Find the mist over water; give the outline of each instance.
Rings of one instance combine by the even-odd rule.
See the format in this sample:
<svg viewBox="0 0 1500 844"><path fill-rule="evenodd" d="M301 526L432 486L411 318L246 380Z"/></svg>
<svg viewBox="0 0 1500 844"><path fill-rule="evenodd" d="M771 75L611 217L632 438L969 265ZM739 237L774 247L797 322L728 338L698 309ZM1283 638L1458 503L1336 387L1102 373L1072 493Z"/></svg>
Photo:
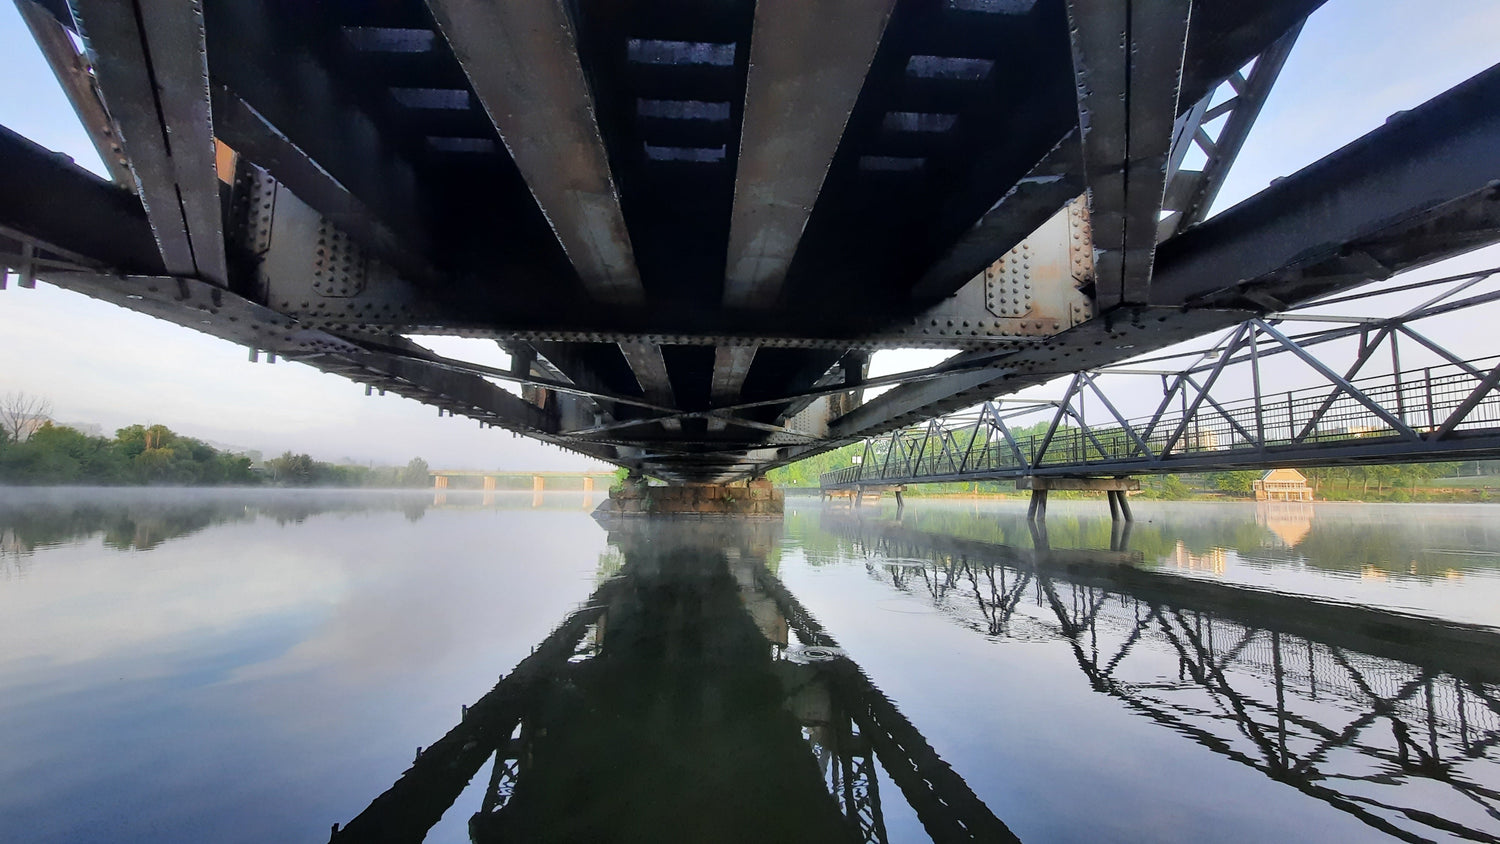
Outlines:
<svg viewBox="0 0 1500 844"><path fill-rule="evenodd" d="M1043 537L1026 525L1023 502L921 501L852 510L792 500L781 522L595 522L583 494L3 489L0 493L0 838L19 841L327 841L336 821L357 836L360 820L433 826L426 841L511 840L1007 840L1441 840L1499 835L1500 731L1500 538L1492 506L1140 504L1124 542L1102 502L1056 502ZM448 789L436 769L472 771L436 809L409 795Z"/></svg>

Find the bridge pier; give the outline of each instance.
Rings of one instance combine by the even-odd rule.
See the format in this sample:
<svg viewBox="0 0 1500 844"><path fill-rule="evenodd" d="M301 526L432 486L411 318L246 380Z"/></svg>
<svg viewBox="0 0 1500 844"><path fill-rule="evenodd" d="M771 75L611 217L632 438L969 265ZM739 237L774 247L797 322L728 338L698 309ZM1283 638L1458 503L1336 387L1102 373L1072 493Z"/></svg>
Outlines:
<svg viewBox="0 0 1500 844"><path fill-rule="evenodd" d="M1040 489L1033 488L1031 494L1027 517L1029 521L1045 520L1048 490L1044 488Z"/></svg>
<svg viewBox="0 0 1500 844"><path fill-rule="evenodd" d="M1018 479L1015 484L1018 490L1031 490L1031 498L1027 518L1031 521L1045 521L1048 495L1051 490L1087 491L1106 491L1113 522L1133 522L1133 514L1128 503L1127 492L1141 489L1139 480L1131 478L1106 478L1043 476L1033 476Z"/></svg>
<svg viewBox="0 0 1500 844"><path fill-rule="evenodd" d="M746 482L723 484L691 484L652 486L639 479L629 480L620 488L611 490L608 499L601 504L597 512L630 516L739 516L781 518L784 510L784 495L767 480L762 478Z"/></svg>

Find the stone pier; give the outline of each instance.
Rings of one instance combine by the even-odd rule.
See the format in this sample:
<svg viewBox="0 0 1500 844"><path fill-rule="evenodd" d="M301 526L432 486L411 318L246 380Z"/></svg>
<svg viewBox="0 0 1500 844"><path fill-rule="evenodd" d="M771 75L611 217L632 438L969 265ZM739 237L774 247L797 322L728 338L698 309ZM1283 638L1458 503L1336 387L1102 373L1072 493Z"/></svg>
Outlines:
<svg viewBox="0 0 1500 844"><path fill-rule="evenodd" d="M723 484L693 484L653 486L638 480L628 480L622 487L611 491L608 499L602 503L596 512L632 516L733 516L781 519L784 508L784 494L764 478L752 481Z"/></svg>

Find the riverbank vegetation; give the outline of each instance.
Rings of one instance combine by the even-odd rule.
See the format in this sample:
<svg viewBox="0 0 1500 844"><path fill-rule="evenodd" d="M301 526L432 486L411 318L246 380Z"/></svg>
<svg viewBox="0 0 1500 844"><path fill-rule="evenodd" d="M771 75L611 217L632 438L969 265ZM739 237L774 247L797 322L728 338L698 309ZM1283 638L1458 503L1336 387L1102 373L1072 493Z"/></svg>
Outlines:
<svg viewBox="0 0 1500 844"><path fill-rule="evenodd" d="M427 463L416 457L404 467L378 467L333 464L314 460L310 455L288 452L257 466L250 456L220 450L200 440L176 433L161 425L133 425L118 430L113 438L89 435L72 428L47 422L0 433L0 484L128 486L132 485L243 486L420 487L431 485Z"/></svg>

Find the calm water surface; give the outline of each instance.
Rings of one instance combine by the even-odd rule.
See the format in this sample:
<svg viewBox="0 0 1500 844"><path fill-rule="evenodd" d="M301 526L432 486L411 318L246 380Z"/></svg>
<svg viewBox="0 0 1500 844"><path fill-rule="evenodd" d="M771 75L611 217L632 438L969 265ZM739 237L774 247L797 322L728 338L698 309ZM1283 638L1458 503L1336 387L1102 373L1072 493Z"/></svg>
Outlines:
<svg viewBox="0 0 1500 844"><path fill-rule="evenodd" d="M1028 528L1022 502L925 501L852 510L792 500L785 522L596 523L584 495L0 490L0 841L299 842L350 841L949 841L1490 841L1500 835L1500 507L1138 503L1129 534L1110 524L1103 502L1054 502L1044 533Z"/></svg>

